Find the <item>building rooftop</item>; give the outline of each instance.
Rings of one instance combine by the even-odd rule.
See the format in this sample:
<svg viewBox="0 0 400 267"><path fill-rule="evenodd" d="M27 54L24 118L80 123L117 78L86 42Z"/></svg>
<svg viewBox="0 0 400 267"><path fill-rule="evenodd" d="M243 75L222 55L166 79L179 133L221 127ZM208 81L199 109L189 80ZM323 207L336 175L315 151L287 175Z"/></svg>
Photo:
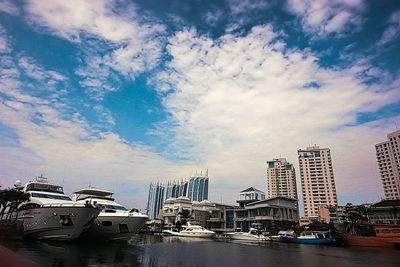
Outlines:
<svg viewBox="0 0 400 267"><path fill-rule="evenodd" d="M383 200L379 202L372 205L372 207L379 207L396 206L400 206L400 199L396 199L394 200Z"/></svg>
<svg viewBox="0 0 400 267"><path fill-rule="evenodd" d="M258 192L264 193L264 192L255 188L251 187L250 187L246 189L240 192L240 193L249 192L257 191Z"/></svg>

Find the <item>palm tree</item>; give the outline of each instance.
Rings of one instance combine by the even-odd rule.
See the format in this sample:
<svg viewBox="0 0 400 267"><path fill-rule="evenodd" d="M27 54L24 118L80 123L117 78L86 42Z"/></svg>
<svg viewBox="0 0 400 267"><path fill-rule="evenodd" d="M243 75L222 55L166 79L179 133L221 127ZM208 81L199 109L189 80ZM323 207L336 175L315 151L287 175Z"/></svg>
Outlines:
<svg viewBox="0 0 400 267"><path fill-rule="evenodd" d="M8 214L7 219L10 219L12 214L17 211L15 219L16 220L18 216L18 208L20 204L29 200L30 198L30 194L18 190L12 189L7 189L9 190L4 190L0 192L0 197L1 215L0 220L2 220L5 212L8 207Z"/></svg>

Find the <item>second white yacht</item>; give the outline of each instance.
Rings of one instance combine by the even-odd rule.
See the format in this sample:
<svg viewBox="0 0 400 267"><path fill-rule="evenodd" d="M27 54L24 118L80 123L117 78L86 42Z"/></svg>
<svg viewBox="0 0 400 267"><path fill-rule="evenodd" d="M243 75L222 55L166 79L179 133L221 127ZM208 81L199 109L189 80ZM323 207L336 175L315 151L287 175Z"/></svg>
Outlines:
<svg viewBox="0 0 400 267"><path fill-rule="evenodd" d="M165 230L162 232L166 235L174 236L187 237L193 237L210 238L214 236L216 232L205 229L201 226L197 225L193 225L189 223L187 224L189 225L182 225L183 230L179 231L180 232L174 231Z"/></svg>
<svg viewBox="0 0 400 267"><path fill-rule="evenodd" d="M101 212L93 222L89 230L85 232L83 238L98 239L113 241L125 242L129 240L133 235L137 234L147 221L148 220L148 216L141 213L134 209L130 210L127 209L123 206L115 202L114 198L112 198L113 192L108 191L91 187L87 187L87 188L74 192L72 199L78 203L93 204L102 209Z"/></svg>
<svg viewBox="0 0 400 267"><path fill-rule="evenodd" d="M272 240L267 236L263 235L260 231L254 228L250 228L249 232L236 232L226 233L225 235L231 239L234 240L238 240L248 242L264 242Z"/></svg>
<svg viewBox="0 0 400 267"><path fill-rule="evenodd" d="M101 211L93 205L85 203L76 203L71 200L69 196L65 195L61 186L49 184L46 178L42 175L24 185L19 181L16 182L15 187L17 189L30 194L30 200L20 205L18 209L18 219L23 221L24 233L24 237L30 237L40 239L72 241L81 235L81 233L90 227L91 223Z"/></svg>

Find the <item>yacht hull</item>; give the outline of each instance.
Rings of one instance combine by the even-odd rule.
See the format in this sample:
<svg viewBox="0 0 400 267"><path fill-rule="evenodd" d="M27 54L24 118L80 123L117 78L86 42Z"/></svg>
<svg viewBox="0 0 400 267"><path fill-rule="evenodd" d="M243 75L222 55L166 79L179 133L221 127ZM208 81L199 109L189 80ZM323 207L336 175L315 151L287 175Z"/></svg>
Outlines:
<svg viewBox="0 0 400 267"><path fill-rule="evenodd" d="M205 238L211 238L216 234L214 233L183 233L178 236L184 237L188 237Z"/></svg>
<svg viewBox="0 0 400 267"><path fill-rule="evenodd" d="M83 232L89 228L91 223L96 217L99 214L100 210L91 206L74 206L52 205L21 211L18 219L23 220L24 234L23 233L24 238L31 238L51 240L71 241L79 237Z"/></svg>
<svg viewBox="0 0 400 267"><path fill-rule="evenodd" d="M92 223L89 229L82 236L82 238L89 239L99 239L108 241L121 242L126 242L139 232L142 227L144 226L148 219L148 217L143 215L113 216L105 216L101 213Z"/></svg>
<svg viewBox="0 0 400 267"><path fill-rule="evenodd" d="M249 242L263 242L270 241L270 239L268 237L260 235L250 235L246 233L237 233L233 234L229 234L226 236L230 237L231 240L235 240Z"/></svg>
<svg viewBox="0 0 400 267"><path fill-rule="evenodd" d="M168 230L164 230L163 233L163 235L168 236L187 237L200 238L211 238L216 234L213 232L198 232L180 231L180 232Z"/></svg>

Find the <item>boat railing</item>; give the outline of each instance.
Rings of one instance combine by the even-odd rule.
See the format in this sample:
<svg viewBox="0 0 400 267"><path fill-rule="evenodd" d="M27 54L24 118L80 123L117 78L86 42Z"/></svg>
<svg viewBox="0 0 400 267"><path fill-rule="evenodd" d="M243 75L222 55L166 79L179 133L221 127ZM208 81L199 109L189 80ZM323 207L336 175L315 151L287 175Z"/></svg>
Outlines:
<svg viewBox="0 0 400 267"><path fill-rule="evenodd" d="M39 206L44 207L95 207L92 205L88 205L80 203L53 203L49 204L42 204Z"/></svg>

